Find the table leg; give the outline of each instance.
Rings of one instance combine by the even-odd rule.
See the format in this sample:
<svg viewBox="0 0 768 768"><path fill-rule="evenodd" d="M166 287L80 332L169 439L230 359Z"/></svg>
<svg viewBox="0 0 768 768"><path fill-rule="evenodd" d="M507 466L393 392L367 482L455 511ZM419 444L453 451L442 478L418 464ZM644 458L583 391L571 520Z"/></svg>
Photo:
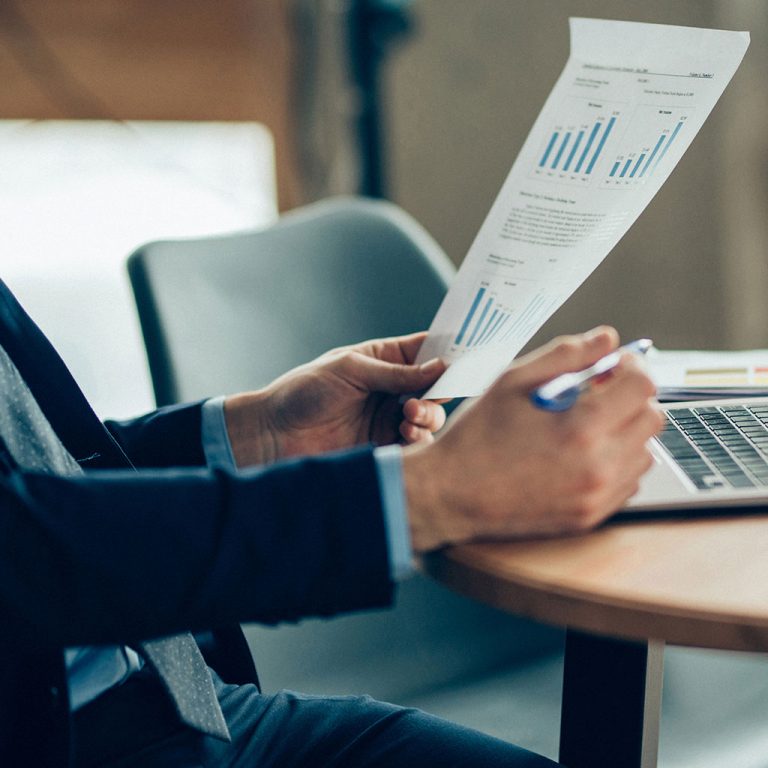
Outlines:
<svg viewBox="0 0 768 768"><path fill-rule="evenodd" d="M596 636L568 629L566 641L559 761L569 768L654 768L657 759L663 666L663 641L636 642Z"/></svg>

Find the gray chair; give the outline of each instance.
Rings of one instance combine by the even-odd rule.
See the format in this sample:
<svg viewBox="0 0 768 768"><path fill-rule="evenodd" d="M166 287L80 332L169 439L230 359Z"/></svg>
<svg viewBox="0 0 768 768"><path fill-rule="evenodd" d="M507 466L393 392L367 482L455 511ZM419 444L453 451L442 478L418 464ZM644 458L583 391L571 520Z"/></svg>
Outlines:
<svg viewBox="0 0 768 768"><path fill-rule="evenodd" d="M392 204L344 198L316 204L288 215L266 229L203 239L149 243L131 256L128 265L139 312L158 405L258 387L332 347L375 337L407 333L427 328L455 271L442 250L414 220ZM495 671L525 659L554 653L561 645L561 634L462 599L420 576L401 584L396 609L326 621L312 620L293 627L247 629L265 688L286 687L321 693L367 693L399 702Z"/></svg>
<svg viewBox="0 0 768 768"><path fill-rule="evenodd" d="M341 199L317 204L288 215L267 229L194 240L150 243L132 255L127 264L138 307L157 401L161 405L218 393L261 387L287 370L336 346L375 337L405 333L427 327L455 270L440 248L412 219L392 205L358 200Z"/></svg>

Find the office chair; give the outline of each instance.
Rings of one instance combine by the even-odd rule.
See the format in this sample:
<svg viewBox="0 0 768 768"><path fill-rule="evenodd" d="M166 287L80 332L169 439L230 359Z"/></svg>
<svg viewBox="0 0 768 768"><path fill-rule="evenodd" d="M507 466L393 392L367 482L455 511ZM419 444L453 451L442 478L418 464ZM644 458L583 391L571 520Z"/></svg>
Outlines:
<svg viewBox="0 0 768 768"><path fill-rule="evenodd" d="M408 216L391 204L351 199L339 199L318 204L288 215L268 229L194 240L158 242L143 246L129 258L128 268L137 304L158 405L263 386L287 370L336 346L372 338L406 333L427 328L455 270L437 244Z"/></svg>
<svg viewBox="0 0 768 768"><path fill-rule="evenodd" d="M142 327L158 405L223 393L258 388L293 367L337 346L376 337L402 334L427 328L455 271L442 250L416 222L393 204L343 197L315 204L285 216L270 228L202 239L156 242L143 246L130 257L128 267ZM517 660L544 655L559 647L562 635L463 599L419 575L400 584L395 609L277 628L246 627L266 691L284 686L312 693L366 693L396 702L488 674Z"/></svg>

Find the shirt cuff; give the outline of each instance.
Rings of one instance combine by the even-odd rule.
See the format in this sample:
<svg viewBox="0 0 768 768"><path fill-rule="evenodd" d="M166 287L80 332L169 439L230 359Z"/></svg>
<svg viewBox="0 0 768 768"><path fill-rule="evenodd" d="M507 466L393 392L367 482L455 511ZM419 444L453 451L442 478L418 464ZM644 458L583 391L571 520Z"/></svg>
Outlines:
<svg viewBox="0 0 768 768"><path fill-rule="evenodd" d="M402 458L400 446L390 445L374 449L374 458L378 477L388 545L390 574L394 581L402 580L414 572L412 545L407 516L407 510L402 469Z"/></svg>
<svg viewBox="0 0 768 768"><path fill-rule="evenodd" d="M232 469L236 468L236 464L229 439L224 413L224 395L206 400L202 406L202 418L201 435L203 450L208 468L225 468Z"/></svg>

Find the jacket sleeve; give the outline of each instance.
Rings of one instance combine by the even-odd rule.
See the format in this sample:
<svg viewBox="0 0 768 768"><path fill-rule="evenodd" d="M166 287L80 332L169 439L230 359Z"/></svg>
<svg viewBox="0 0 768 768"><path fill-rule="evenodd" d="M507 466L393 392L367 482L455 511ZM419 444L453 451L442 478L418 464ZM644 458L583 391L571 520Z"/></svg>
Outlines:
<svg viewBox="0 0 768 768"><path fill-rule="evenodd" d="M78 477L59 477L6 470L0 482L0 623L35 644L72 645L135 641L185 630L201 630L238 622L274 623L390 605L392 598L385 534L372 450L360 449L339 454L293 460L236 474L192 469L133 471L92 471Z"/></svg>
<svg viewBox="0 0 768 768"><path fill-rule="evenodd" d="M192 403L179 405L167 406L135 419L106 421L104 425L136 467L153 468L188 466L205 466L205 459L201 439L202 407L204 400Z"/></svg>

